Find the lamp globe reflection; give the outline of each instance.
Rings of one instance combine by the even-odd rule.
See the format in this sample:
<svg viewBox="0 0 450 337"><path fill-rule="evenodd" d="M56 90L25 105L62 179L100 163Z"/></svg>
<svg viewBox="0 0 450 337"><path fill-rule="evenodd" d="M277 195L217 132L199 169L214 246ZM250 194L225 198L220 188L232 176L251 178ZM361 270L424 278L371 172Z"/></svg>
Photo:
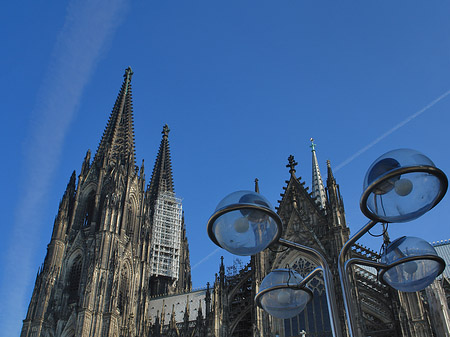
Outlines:
<svg viewBox="0 0 450 337"><path fill-rule="evenodd" d="M271 315L278 318L284 319L296 316L304 310L307 304L312 298L312 292L302 284L303 278L299 273L291 269L275 269L265 277L261 284L259 293L257 294L255 298L257 305Z"/></svg>
<svg viewBox="0 0 450 337"><path fill-rule="evenodd" d="M433 246L424 240L416 237L408 237L404 236L389 244L382 255L381 261L387 265L387 268L380 273L380 277L381 281L400 291L407 292L413 292L422 290L432 283L438 275L442 273L445 267L445 262L437 253Z"/></svg>
<svg viewBox="0 0 450 337"><path fill-rule="evenodd" d="M416 150L406 149L398 149L386 153L378 158L370 167L364 179L364 191L361 201L361 209L364 214L371 219L383 222L407 222L419 217L431 209L442 199L449 184L444 173L436 167L429 158Z"/></svg>
<svg viewBox="0 0 450 337"><path fill-rule="evenodd" d="M207 226L208 235L213 242L233 254L244 256L253 255L260 252L279 239L281 235L281 220L268 200L260 194L250 191L238 191L228 195L220 201L214 213L209 220Z"/></svg>

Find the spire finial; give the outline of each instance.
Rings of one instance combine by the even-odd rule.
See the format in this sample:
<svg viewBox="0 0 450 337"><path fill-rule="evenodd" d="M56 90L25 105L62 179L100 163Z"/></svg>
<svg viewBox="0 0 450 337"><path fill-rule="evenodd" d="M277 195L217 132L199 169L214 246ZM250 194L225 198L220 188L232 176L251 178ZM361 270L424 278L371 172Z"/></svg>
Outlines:
<svg viewBox="0 0 450 337"><path fill-rule="evenodd" d="M131 80L131 78L133 74L132 68L129 66L125 71L124 78L130 80Z"/></svg>
<svg viewBox="0 0 450 337"><path fill-rule="evenodd" d="M167 124L166 123L163 127L163 132L162 130L163 137L168 137L168 135L170 131L170 130Z"/></svg>
<svg viewBox="0 0 450 337"><path fill-rule="evenodd" d="M260 193L259 190L259 186L258 182L259 182L258 178L255 178L255 192L259 194Z"/></svg>
<svg viewBox="0 0 450 337"><path fill-rule="evenodd" d="M292 174L296 172L295 168L296 164L297 166L298 164L295 160L293 155L290 155L288 158L288 160L289 164L285 166L291 169L288 171Z"/></svg>
<svg viewBox="0 0 450 337"><path fill-rule="evenodd" d="M311 146L312 151L316 151L315 150L316 143L315 145L314 140L311 136L310 140L311 142L310 148Z"/></svg>

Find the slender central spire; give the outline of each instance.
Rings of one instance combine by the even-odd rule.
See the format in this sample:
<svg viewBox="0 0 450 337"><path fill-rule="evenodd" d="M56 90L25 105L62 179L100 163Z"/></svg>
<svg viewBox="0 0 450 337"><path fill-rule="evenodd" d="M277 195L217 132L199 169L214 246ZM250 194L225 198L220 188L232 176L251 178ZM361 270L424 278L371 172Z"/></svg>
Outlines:
<svg viewBox="0 0 450 337"><path fill-rule="evenodd" d="M320 171L317 158L315 149L316 145L313 138L310 138L311 144L310 146L312 150L312 198L318 198L320 209L326 209L326 195L325 190Z"/></svg>
<svg viewBox="0 0 450 337"><path fill-rule="evenodd" d="M131 84L131 80L133 72L130 66L125 70L124 81L115 103L107 125L104 132L94 159L94 161L100 161L105 158L115 161L124 163L129 160L133 165L135 162L134 127L133 122Z"/></svg>

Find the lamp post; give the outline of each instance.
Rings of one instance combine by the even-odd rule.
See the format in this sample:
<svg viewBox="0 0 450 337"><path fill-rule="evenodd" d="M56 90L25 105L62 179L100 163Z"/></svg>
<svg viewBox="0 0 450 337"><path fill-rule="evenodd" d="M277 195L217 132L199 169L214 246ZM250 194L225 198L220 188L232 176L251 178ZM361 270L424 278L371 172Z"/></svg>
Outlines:
<svg viewBox="0 0 450 337"><path fill-rule="evenodd" d="M360 205L362 212L371 220L345 243L339 254L338 267L349 334L354 337L357 330L354 315L349 275L350 265L359 264L377 268L379 280L401 291L418 291L429 285L445 269L445 263L437 254L433 247L423 240L416 238L403 237L391 243L385 250L381 262L356 258L345 259L353 244L378 223L406 222L416 219L434 207L444 196L448 187L448 181L446 175L436 167L428 157L414 150L402 149L388 152L376 160L369 169L366 175ZM271 314L280 318L286 318L294 316L301 312L312 297L311 291L305 286L316 275L321 272L323 276L330 319L333 336L341 336L342 332L339 322L332 276L328 263L317 250L282 238L282 221L268 201L260 194L249 191L238 191L226 196L219 204L207 224L208 235L215 244L234 254L243 256L257 254L274 243L299 251L319 267L303 278L293 270L281 269L273 270L262 282L260 292L254 297L258 305Z"/></svg>
<svg viewBox="0 0 450 337"><path fill-rule="evenodd" d="M291 270L283 269L274 270L261 282L261 289L255 298L257 305L276 317L281 318L293 317L301 312L312 297L312 292L305 286L314 276L321 272L323 276L330 319L333 336L340 337L341 333L331 271L325 258L315 249L281 238L282 228L282 221L266 198L259 194L251 191L237 191L225 197L218 205L214 213L209 220L207 226L208 235L215 244L234 254L243 256L257 254L272 244L277 243L300 252L318 266L303 279L299 274Z"/></svg>
<svg viewBox="0 0 450 337"><path fill-rule="evenodd" d="M366 265L377 269L379 280L401 291L416 291L424 289L445 269L445 262L437 254L433 247L423 240L418 238L402 237L389 244L383 253L381 261L374 261L356 258L345 259L353 244L378 223L391 223L411 221L421 216L438 204L445 194L448 186L448 181L446 175L434 165L430 159L417 151L406 149L401 149L388 152L377 159L369 168L364 181L364 191L361 198L360 205L361 211L371 220L346 242L341 250L338 261L338 266L350 337L358 336L359 332L354 315L351 287L349 278L350 266L354 264Z"/></svg>

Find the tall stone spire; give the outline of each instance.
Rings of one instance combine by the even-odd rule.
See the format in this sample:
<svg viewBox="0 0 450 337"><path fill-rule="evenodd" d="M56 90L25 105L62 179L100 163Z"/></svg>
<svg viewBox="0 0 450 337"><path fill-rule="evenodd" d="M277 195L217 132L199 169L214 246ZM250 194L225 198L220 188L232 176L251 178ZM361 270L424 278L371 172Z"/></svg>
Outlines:
<svg viewBox="0 0 450 337"><path fill-rule="evenodd" d="M149 196L150 200L154 201L158 196L161 192L174 192L172 171L171 162L170 149L169 144L168 137L170 130L167 124L164 125L162 133L163 135L160 145L158 154L154 166L152 175L148 189Z"/></svg>
<svg viewBox="0 0 450 337"><path fill-rule="evenodd" d="M326 194L317 159L315 148L316 145L313 138L310 138L311 143L312 155L312 198L316 198L319 202L319 207L324 210L326 210Z"/></svg>
<svg viewBox="0 0 450 337"><path fill-rule="evenodd" d="M130 163L134 165L135 161L134 127L133 122L131 84L131 80L133 73L130 66L125 70L124 81L115 103L107 125L104 132L93 162L103 162L103 158L113 161L125 163Z"/></svg>

